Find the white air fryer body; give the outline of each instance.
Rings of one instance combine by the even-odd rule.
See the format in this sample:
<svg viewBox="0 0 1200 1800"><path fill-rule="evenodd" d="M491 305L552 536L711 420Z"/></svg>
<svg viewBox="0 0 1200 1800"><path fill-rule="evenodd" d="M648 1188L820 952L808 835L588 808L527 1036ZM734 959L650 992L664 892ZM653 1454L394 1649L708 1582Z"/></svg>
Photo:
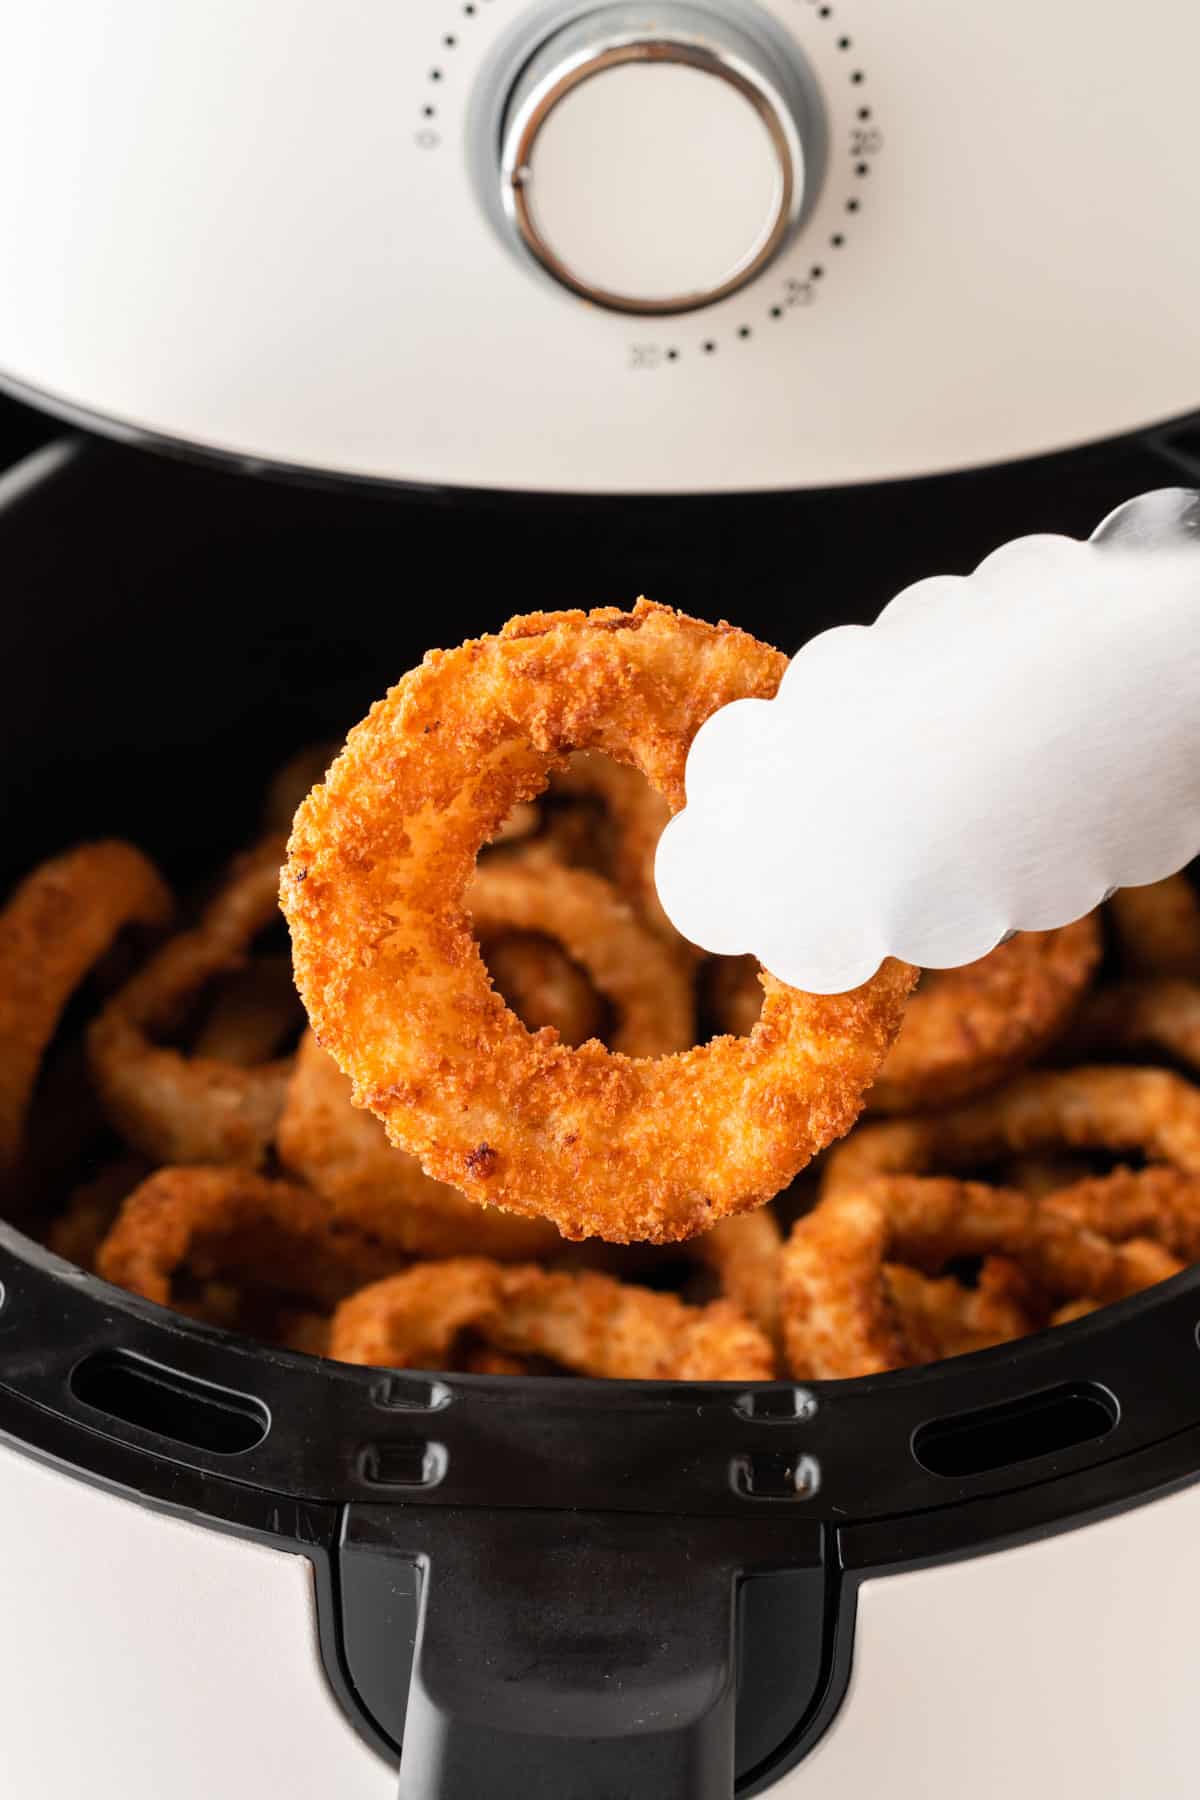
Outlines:
<svg viewBox="0 0 1200 1800"><path fill-rule="evenodd" d="M0 1565L1 1788L17 1800L213 1800L255 1800L284 1793L296 1800L395 1800L396 1774L358 1739L338 1708L320 1667L310 1566L305 1560L155 1512L0 1448L0 1529L12 1553ZM777 1800L855 1800L879 1792L904 1800L1009 1800L1018 1791L1025 1799L1188 1800L1194 1794L1195 1596L1200 1590L1200 1485L1111 1518L1011 1550L866 1582L860 1590L851 1688L829 1731L805 1760L768 1790Z"/></svg>
<svg viewBox="0 0 1200 1800"><path fill-rule="evenodd" d="M1129 431L1200 406L1200 246L1194 135L1200 8L1163 0L1132 9L1079 0L873 5L867 0L699 0L692 8L626 6L616 24L638 43L653 38L668 14L684 38L775 91L800 173L781 248L727 296L692 310L640 315L589 302L534 260L512 221L519 194L501 167L524 64L567 28L598 45L588 0L260 0L165 6L158 0L45 0L8 10L0 68L0 378L62 410L248 459L389 480L513 489L642 493L807 487L904 477L1031 455ZM719 288L725 235L750 237L775 204L749 115L715 106L674 68L641 90L638 75L591 85L586 112L563 107L534 172L560 248L595 280L653 287L659 266ZM621 154L635 140L654 167L645 185Z"/></svg>

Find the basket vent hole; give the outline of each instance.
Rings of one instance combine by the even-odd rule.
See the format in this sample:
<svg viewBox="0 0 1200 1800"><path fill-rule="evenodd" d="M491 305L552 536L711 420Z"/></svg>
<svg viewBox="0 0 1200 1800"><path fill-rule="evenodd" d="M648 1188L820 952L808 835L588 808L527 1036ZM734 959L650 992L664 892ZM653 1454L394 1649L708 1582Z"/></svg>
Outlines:
<svg viewBox="0 0 1200 1800"><path fill-rule="evenodd" d="M73 1369L69 1384L74 1397L85 1406L109 1418L171 1440L219 1455L241 1455L263 1442L271 1426L267 1407L252 1397L221 1388L123 1351L111 1350L89 1355Z"/></svg>
<svg viewBox="0 0 1200 1800"><path fill-rule="evenodd" d="M1116 1398L1106 1389L1095 1383L1064 1384L995 1406L931 1421L916 1430L911 1444L917 1463L934 1475L958 1478L985 1473L1064 1451L1102 1438L1117 1425L1121 1413Z"/></svg>

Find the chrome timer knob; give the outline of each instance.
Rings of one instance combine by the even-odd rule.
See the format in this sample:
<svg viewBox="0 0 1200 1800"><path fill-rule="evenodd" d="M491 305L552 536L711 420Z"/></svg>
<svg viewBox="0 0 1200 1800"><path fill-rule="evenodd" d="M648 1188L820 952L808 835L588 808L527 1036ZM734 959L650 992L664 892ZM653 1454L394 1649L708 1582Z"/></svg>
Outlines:
<svg viewBox="0 0 1200 1800"><path fill-rule="evenodd" d="M501 133L501 198L509 223L531 255L560 283L601 306L639 314L678 313L708 304L736 290L759 273L787 241L820 177L822 122L819 95L803 63L772 22L766 28L746 9L731 17L679 0L650 8L609 4L558 26L525 63L507 99Z"/></svg>

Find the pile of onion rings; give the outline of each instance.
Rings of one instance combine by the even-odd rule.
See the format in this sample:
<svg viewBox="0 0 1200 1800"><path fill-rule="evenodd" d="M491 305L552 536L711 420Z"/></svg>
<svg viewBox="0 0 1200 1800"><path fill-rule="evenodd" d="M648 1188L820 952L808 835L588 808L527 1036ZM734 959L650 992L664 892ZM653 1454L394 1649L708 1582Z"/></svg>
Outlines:
<svg viewBox="0 0 1200 1800"><path fill-rule="evenodd" d="M658 833L682 798L682 763L695 730L717 705L774 692L784 659L753 639L642 603L631 613L537 615L454 651L430 655L349 738L293 756L267 784L261 839L198 901L176 896L141 852L121 843L82 845L35 870L0 909L0 1166L14 1210L39 1206L51 1249L152 1302L305 1354L505 1376L728 1380L846 1378L982 1350L1120 1301L1200 1259L1200 902L1188 875L1123 893L1074 927L1018 936L968 968L923 976L892 964L856 995L821 1000L783 988L748 958L707 959L677 936L659 907L651 873ZM283 885L300 986L316 1029L305 1030L276 909L283 836L298 808Z"/></svg>

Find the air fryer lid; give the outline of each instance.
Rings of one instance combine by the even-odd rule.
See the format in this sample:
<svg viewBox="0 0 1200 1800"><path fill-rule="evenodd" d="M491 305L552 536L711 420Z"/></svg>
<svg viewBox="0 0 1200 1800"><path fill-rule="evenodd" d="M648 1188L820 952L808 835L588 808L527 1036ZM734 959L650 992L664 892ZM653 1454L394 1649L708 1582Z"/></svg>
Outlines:
<svg viewBox="0 0 1200 1800"><path fill-rule="evenodd" d="M857 1585L867 1575L968 1553L1052 1531L1183 1483L1200 1467L1200 1391L1168 1373L1196 1358L1197 1280L1191 1273L1067 1328L990 1352L867 1381L751 1388L383 1373L281 1353L175 1316L80 1273L7 1226L0 1228L0 1432L31 1454L163 1509L307 1554L316 1567L323 1652L330 1679L364 1736L395 1761L408 1799L475 1800L486 1768L488 1795L643 1795L708 1800L757 1791L806 1749L837 1709L848 1674ZM396 599L418 527L434 542L442 523L385 507L282 494L104 452L47 452L3 509L16 679L2 715L7 766L24 774L11 802L6 877L57 845L96 830L128 832L178 872L245 835L263 771L290 747L342 726L434 637L449 641L502 615L518 594L453 584L432 625L419 583ZM767 589L747 595L747 623L771 635ZM516 588L533 562L489 560ZM362 550L389 552L388 581L376 577Z"/></svg>

